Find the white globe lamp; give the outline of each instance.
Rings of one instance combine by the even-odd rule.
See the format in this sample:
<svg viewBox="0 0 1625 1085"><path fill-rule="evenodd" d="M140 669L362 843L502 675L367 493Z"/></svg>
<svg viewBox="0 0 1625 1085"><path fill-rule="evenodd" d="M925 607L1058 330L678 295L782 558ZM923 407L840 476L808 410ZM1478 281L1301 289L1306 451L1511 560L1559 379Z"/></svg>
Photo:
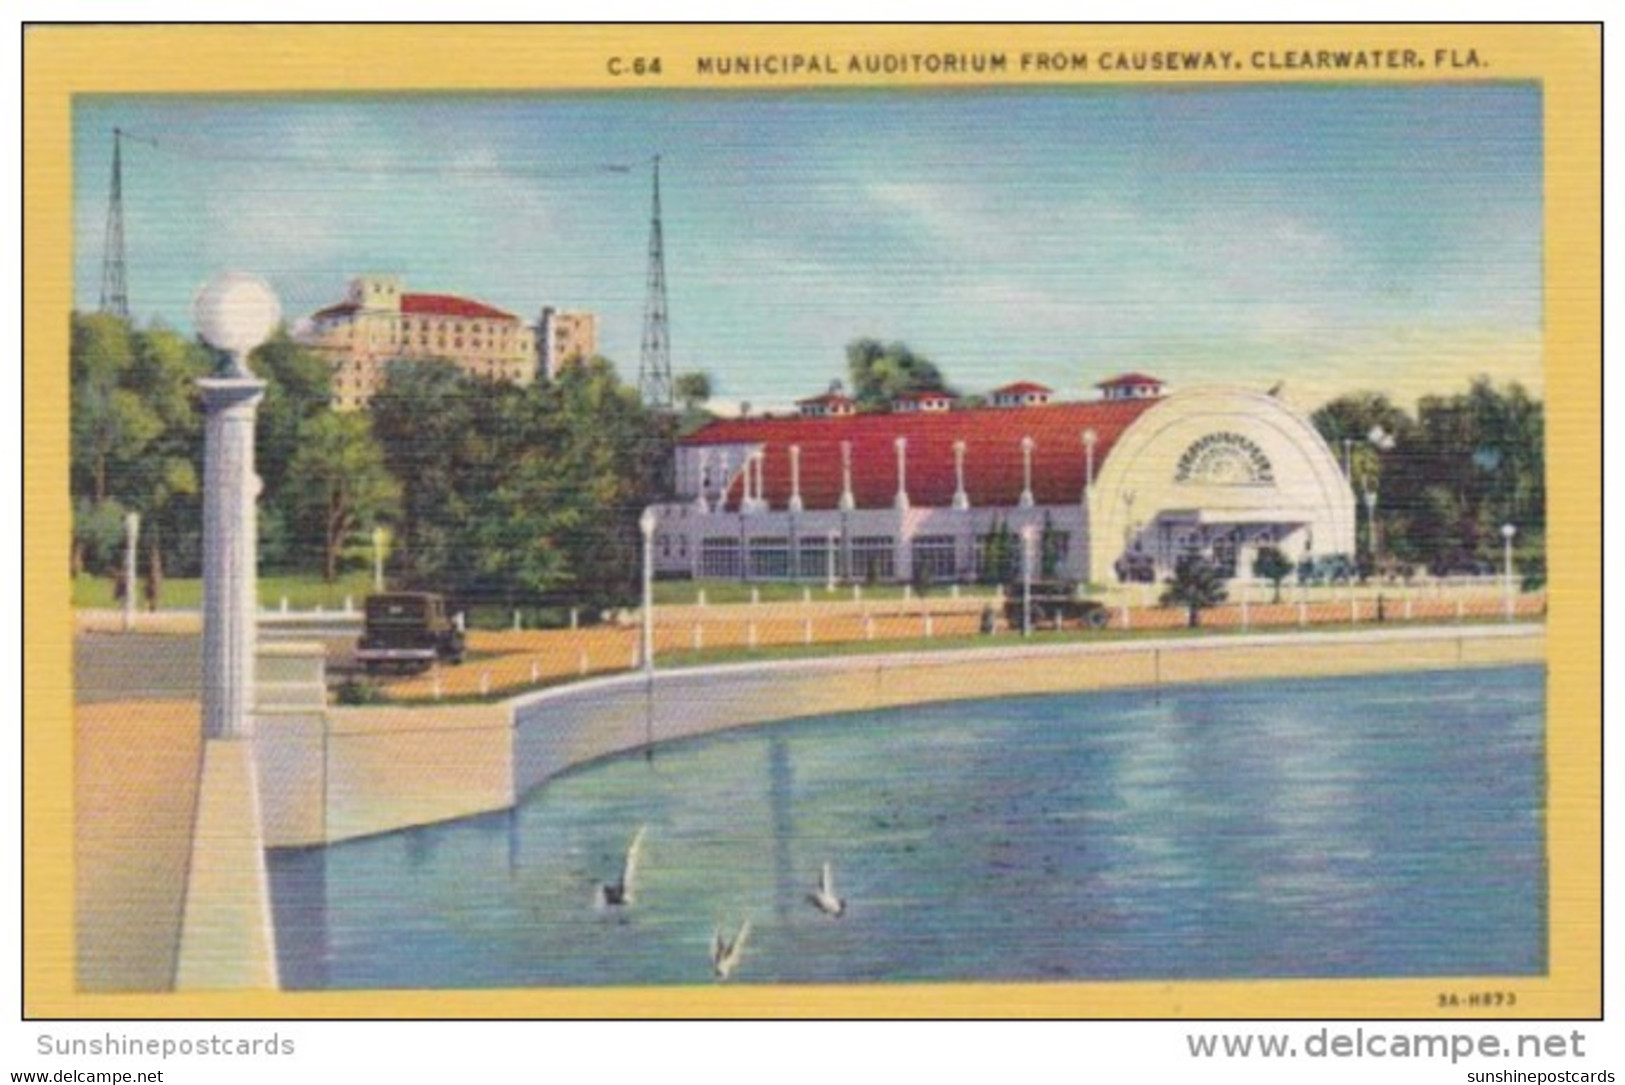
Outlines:
<svg viewBox="0 0 1625 1085"><path fill-rule="evenodd" d="M198 293L193 303L193 321L198 332L208 343L228 354L232 362L230 376L249 377L246 362L247 354L267 339L281 318L281 307L276 295L265 281L257 276L241 272L226 272L213 277Z"/></svg>

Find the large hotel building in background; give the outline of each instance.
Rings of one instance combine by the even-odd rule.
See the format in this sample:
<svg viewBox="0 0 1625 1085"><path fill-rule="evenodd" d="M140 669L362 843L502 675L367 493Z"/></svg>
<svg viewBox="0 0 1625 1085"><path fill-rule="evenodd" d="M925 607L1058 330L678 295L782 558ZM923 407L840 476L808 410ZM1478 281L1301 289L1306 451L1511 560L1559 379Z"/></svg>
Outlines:
<svg viewBox="0 0 1625 1085"><path fill-rule="evenodd" d="M341 411L363 407L385 383L389 363L398 359L442 359L472 376L529 385L540 373L554 378L563 366L596 354L596 320L592 313L543 309L536 325L529 325L516 315L478 301L454 295L405 292L399 276L369 275L352 279L346 301L318 310L299 335L300 341L322 355L333 367L334 404Z"/></svg>

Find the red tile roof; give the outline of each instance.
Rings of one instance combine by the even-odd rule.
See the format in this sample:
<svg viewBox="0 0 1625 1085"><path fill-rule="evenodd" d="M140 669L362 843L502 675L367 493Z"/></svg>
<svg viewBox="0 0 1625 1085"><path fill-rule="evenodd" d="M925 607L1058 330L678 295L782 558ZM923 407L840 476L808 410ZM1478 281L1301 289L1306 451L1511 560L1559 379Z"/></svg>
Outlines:
<svg viewBox="0 0 1625 1085"><path fill-rule="evenodd" d="M518 320L514 315L476 301L452 295L406 293L401 295L401 310L403 314L486 319ZM313 315L313 320L327 317L353 315L363 307L354 302L344 302L321 309Z"/></svg>
<svg viewBox="0 0 1625 1085"><path fill-rule="evenodd" d="M1138 385L1161 385L1166 383L1153 377L1138 373L1128 373L1097 383L1095 388L1107 388Z"/></svg>
<svg viewBox="0 0 1625 1085"><path fill-rule="evenodd" d="M404 293L400 301L403 314L512 320L518 320L514 315L476 301L451 295Z"/></svg>
<svg viewBox="0 0 1625 1085"><path fill-rule="evenodd" d="M943 400L952 400L958 398L955 394L939 390L919 390L899 393L893 397L893 401L921 402Z"/></svg>
<svg viewBox="0 0 1625 1085"><path fill-rule="evenodd" d="M990 396L1009 395L1017 395L1037 393L1046 395L1053 394L1053 389L1035 382L1023 381L1014 383L994 389L989 394Z"/></svg>
<svg viewBox="0 0 1625 1085"><path fill-rule="evenodd" d="M800 481L804 506L809 509L836 508L841 490L841 441L852 442L853 492L859 509L892 507L897 487L895 437L907 439L906 474L911 504L922 507L949 507L955 490L953 443L964 440L966 491L974 506L1016 506L1023 485L1022 437L1033 437L1033 489L1038 504L1072 504L1082 497L1086 458L1081 432L1092 428L1097 435L1093 461L1097 476L1121 433L1142 413L1159 405L1155 398L1046 404L1017 411L995 408L808 418L715 420L683 440L684 447L736 444L761 445L765 451L763 466L765 496L773 509L785 509L790 495L789 445L801 446ZM736 479L725 506L736 509L741 489Z"/></svg>

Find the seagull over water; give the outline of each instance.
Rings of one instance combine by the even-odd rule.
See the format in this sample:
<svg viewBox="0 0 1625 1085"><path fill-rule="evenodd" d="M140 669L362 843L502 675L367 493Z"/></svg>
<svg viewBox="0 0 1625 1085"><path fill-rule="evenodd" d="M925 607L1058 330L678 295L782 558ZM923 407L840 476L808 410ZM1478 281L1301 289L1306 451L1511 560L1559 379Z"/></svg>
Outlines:
<svg viewBox="0 0 1625 1085"><path fill-rule="evenodd" d="M634 879L647 826L640 826L633 838L626 853L620 879L612 883L601 883L597 889L596 902L598 907L619 907L632 904L634 900Z"/></svg>
<svg viewBox="0 0 1625 1085"><path fill-rule="evenodd" d="M715 977L720 982L728 979L738 964L751 929L751 921L747 918L743 922L735 936L730 940L724 940L720 926L714 930L711 946L711 958Z"/></svg>
<svg viewBox="0 0 1625 1085"><path fill-rule="evenodd" d="M808 901L829 917L838 918L844 914L847 900L837 895L833 879L831 863L826 861L823 865L819 884L815 890L807 896Z"/></svg>

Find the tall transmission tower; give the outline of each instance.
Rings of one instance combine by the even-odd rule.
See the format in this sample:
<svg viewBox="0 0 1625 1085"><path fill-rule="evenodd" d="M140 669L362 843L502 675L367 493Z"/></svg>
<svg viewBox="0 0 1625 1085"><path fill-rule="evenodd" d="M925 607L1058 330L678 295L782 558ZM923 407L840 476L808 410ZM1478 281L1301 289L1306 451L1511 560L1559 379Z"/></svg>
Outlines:
<svg viewBox="0 0 1625 1085"><path fill-rule="evenodd" d="M122 186L122 145L127 139L157 147L156 140L133 135L115 126L114 131L114 149L104 243L104 251L99 310L128 320L129 309Z"/></svg>
<svg viewBox="0 0 1625 1085"><path fill-rule="evenodd" d="M111 183L104 239L104 250L99 308L103 312L113 314L127 320L129 315L122 192L121 148L123 136L122 130L115 127Z"/></svg>
<svg viewBox="0 0 1625 1085"><path fill-rule="evenodd" d="M644 322L640 359L639 388L644 403L653 409L671 411L674 405L674 393L671 367L659 181L660 155L653 158L653 198Z"/></svg>

